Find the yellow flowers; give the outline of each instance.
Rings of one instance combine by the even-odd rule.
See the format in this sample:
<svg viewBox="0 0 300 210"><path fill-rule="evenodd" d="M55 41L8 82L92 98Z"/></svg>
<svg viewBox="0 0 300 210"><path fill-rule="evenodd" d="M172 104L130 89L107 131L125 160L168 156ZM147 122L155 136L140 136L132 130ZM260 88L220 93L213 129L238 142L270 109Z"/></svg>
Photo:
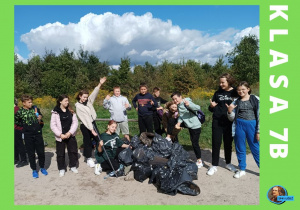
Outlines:
<svg viewBox="0 0 300 210"><path fill-rule="evenodd" d="M189 97L195 100L196 99L208 99L212 98L212 97L214 94L215 90L211 90L200 87L198 87L198 88L190 90L188 94Z"/></svg>

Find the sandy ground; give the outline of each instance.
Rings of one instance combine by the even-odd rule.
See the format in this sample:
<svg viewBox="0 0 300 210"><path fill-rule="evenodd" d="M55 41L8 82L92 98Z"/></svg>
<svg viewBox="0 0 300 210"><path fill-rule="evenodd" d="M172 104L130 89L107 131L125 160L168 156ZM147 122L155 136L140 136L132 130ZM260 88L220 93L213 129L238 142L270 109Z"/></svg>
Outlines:
<svg viewBox="0 0 300 210"><path fill-rule="evenodd" d="M79 152L79 173L75 175L72 171L67 171L64 177L59 177L57 167L55 150L50 148L46 148L46 163L45 167L48 171L48 177L39 173L39 179L33 179L30 167L15 168L15 193L14 201L16 205L125 205L224 205L259 205L259 170L251 154L247 154L247 167L246 176L239 179L233 178L233 173L224 168L225 167L223 150L221 153L221 158L217 173L212 176L206 175L207 169L211 164L211 150L202 150L202 157L206 165L198 171L198 180L193 181L201 188L201 193L197 196L191 196L179 194L172 196L157 192L156 187L152 184L148 184L148 179L141 183L134 180L125 182L124 177L104 179L106 172L98 176L94 175L94 169L87 166L81 152ZM232 158L233 165L237 166L238 161L234 152ZM191 156L195 158L192 151Z"/></svg>

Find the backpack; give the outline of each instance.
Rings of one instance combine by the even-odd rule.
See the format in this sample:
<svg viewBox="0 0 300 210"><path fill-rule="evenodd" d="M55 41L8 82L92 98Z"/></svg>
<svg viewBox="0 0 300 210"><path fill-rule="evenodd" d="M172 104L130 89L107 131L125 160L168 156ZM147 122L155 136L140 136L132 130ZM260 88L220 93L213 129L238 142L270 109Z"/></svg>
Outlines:
<svg viewBox="0 0 300 210"><path fill-rule="evenodd" d="M191 112L197 116L201 124L203 124L205 121L205 116L204 111L203 113L201 109L200 109L196 111L196 113L193 111L189 109L184 105L186 108L187 109L191 111Z"/></svg>

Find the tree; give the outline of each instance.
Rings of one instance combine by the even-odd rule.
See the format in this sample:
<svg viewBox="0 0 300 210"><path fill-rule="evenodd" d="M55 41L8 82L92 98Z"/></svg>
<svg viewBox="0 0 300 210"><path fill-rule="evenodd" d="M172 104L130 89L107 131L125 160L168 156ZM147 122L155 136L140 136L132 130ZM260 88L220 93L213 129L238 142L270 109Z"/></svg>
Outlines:
<svg viewBox="0 0 300 210"><path fill-rule="evenodd" d="M226 54L230 63L232 64L232 68L234 77L239 81L246 81L251 84L253 84L259 81L259 54L258 56L259 48L259 42L258 38L254 35L250 35L243 37L239 44L236 45L234 49L230 52Z"/></svg>

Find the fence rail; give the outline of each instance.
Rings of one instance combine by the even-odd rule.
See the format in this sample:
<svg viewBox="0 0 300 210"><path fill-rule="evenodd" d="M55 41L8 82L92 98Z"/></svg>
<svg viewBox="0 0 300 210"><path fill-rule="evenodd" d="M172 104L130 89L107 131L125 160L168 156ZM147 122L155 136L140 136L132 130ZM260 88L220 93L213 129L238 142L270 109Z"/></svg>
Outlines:
<svg viewBox="0 0 300 210"><path fill-rule="evenodd" d="M96 118L95 121L110 121L110 119L108 118ZM138 120L134 119L128 119L128 122L138 122Z"/></svg>

